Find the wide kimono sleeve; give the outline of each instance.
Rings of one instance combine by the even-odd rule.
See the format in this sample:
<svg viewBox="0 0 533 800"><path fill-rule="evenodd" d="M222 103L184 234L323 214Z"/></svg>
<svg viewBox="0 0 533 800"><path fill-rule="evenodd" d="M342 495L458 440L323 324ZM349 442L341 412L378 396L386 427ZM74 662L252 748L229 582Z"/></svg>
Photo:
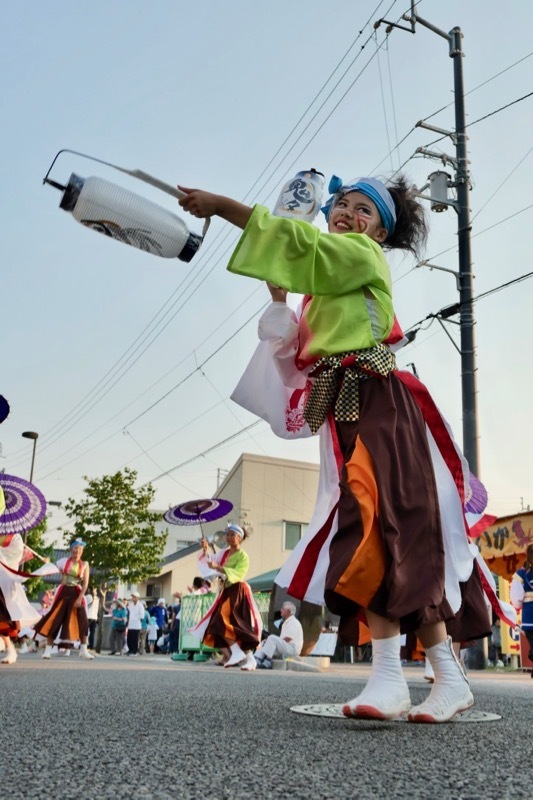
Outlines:
<svg viewBox="0 0 533 800"><path fill-rule="evenodd" d="M268 422L276 435L286 439L310 437L312 434L303 415L306 397L305 392L308 374L296 368L296 358L298 342L298 316L285 303L275 302L269 305L259 321L259 334L260 342L231 396L234 402Z"/></svg>
<svg viewBox="0 0 533 800"><path fill-rule="evenodd" d="M234 584L241 581L245 578L249 568L249 557L243 550L239 549L227 558L223 565L224 572L226 576L226 585Z"/></svg>
<svg viewBox="0 0 533 800"><path fill-rule="evenodd" d="M198 572L201 577L208 579L220 576L220 573L208 566L208 561L213 561L219 564L225 550L221 550L214 554L206 554L204 555L202 551L198 554L197 561Z"/></svg>
<svg viewBox="0 0 533 800"><path fill-rule="evenodd" d="M344 295L366 286L372 286L391 295L390 273L380 246L364 234L333 234L323 233L316 227L303 221L272 216L265 207L256 205L252 213L228 265L230 272L269 281L292 292L316 296L327 295Z"/></svg>
<svg viewBox="0 0 533 800"><path fill-rule="evenodd" d="M23 555L24 547L22 538L20 534L15 534L9 544L5 546L0 546L0 562L5 564L12 569L18 570L18 564L22 561Z"/></svg>
<svg viewBox="0 0 533 800"><path fill-rule="evenodd" d="M518 609L522 609L525 593L523 577L517 572L514 576L510 588L510 599L513 606Z"/></svg>

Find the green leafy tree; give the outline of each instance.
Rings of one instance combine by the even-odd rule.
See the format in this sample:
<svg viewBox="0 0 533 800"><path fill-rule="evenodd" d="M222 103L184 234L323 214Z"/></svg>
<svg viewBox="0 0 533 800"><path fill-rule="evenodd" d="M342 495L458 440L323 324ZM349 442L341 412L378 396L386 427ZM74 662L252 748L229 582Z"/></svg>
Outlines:
<svg viewBox="0 0 533 800"><path fill-rule="evenodd" d="M91 569L91 585L98 585L101 600L105 598L106 590L114 587L119 583L137 583L157 573L167 538L168 532L157 533L155 526L160 517L149 510L155 491L150 484L139 488L134 487L137 476L136 471L126 468L112 475L91 479L85 477L87 484L84 490L85 497L80 502L70 498L65 505L65 511L68 517L73 520L73 533L65 533L65 545L69 545L73 538L81 537L86 543L83 558L89 562ZM102 628L100 623L98 636L97 650L100 649ZM103 601L100 610L100 622L103 612Z"/></svg>
<svg viewBox="0 0 533 800"><path fill-rule="evenodd" d="M54 544L46 546L44 539L47 528L47 518L45 517L40 523L26 534L26 545L44 558L53 559ZM37 600L44 591L53 585L39 577L27 579L24 585L29 599L32 600ZM23 572L32 572L44 564L39 558L34 558L25 562L22 566Z"/></svg>

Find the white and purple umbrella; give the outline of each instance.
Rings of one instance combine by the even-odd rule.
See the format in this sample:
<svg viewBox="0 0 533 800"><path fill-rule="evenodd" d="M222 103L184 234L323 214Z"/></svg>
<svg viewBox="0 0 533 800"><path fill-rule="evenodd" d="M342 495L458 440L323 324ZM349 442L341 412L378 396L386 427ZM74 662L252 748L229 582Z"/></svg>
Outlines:
<svg viewBox="0 0 533 800"><path fill-rule="evenodd" d="M219 498L212 498L208 499L203 499L187 501L176 506L168 510L164 515L165 521L171 524L180 525L199 525L216 520L228 514L232 510L233 505L230 501Z"/></svg>
<svg viewBox="0 0 533 800"><path fill-rule="evenodd" d="M486 509L488 502L488 496L486 488L480 480L474 475L470 473L469 486L467 487L465 503L465 511L474 514L482 514Z"/></svg>
<svg viewBox="0 0 533 800"><path fill-rule="evenodd" d="M47 506L44 496L36 486L16 476L0 473L0 487L3 491L5 502L5 508L0 515L0 535L19 533L24 533L32 529L41 522L45 515Z"/></svg>

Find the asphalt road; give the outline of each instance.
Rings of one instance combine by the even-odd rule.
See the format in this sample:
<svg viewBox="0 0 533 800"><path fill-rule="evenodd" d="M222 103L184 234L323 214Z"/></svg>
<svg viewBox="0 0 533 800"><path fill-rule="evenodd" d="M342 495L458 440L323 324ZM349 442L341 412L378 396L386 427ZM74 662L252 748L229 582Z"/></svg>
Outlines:
<svg viewBox="0 0 533 800"><path fill-rule="evenodd" d="M533 784L531 762L533 682L527 673L470 673L477 709L501 715L502 720L473 724L417 725L400 722L383 723L305 716L289 711L295 705L344 702L357 694L368 674L368 665L333 665L327 673L225 670L207 663L173 662L165 656L121 657L102 656L87 663L73 656L44 661L37 655L21 656L15 666L0 668L2 782L0 792L2 800L25 798L141 800L206 800L342 798L397 798L451 800L502 800L531 797ZM405 668L413 701L419 702L428 690L420 668Z"/></svg>

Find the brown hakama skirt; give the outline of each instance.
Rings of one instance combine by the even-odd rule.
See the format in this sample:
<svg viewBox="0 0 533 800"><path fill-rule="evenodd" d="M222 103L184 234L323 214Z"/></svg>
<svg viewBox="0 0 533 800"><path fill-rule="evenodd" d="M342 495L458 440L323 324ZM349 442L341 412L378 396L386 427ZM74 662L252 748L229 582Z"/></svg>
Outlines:
<svg viewBox="0 0 533 800"><path fill-rule="evenodd" d="M338 529L330 545L330 564L326 580L325 599L329 609L341 617L340 632L342 638L349 639L354 621L364 608L392 621L399 621L402 633L414 631L424 624L452 620L454 615L444 593L445 560L437 490L424 419L414 398L401 380L392 373L387 377L360 381L360 416L357 422L335 422L336 430L343 461L340 483L341 493L338 510ZM465 594L478 610L485 607L479 578L473 572L471 591ZM475 627L490 630L490 626L478 620Z"/></svg>
<svg viewBox="0 0 533 800"><path fill-rule="evenodd" d="M243 582L237 582L224 588L220 596L217 600L210 620L202 641L204 645L218 649L228 647L228 641L236 641L243 650L253 650L259 645L259 638L253 629L253 615Z"/></svg>
<svg viewBox="0 0 533 800"><path fill-rule="evenodd" d="M58 638L63 642L72 642L84 639L88 634L88 623L86 609L84 605L77 608L73 605L80 595L79 589L75 586L63 585L58 591L50 609L34 627L34 631L44 637L54 639Z"/></svg>

